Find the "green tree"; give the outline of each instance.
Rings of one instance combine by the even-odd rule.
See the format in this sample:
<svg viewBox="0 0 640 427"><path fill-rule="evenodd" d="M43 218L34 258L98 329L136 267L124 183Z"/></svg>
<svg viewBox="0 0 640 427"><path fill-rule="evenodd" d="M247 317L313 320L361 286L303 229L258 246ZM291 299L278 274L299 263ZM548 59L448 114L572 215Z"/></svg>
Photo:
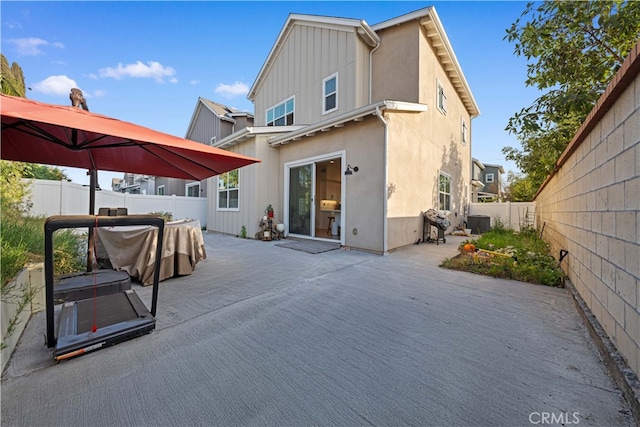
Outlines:
<svg viewBox="0 0 640 427"><path fill-rule="evenodd" d="M545 93L528 106L510 118L506 129L517 136L522 148L506 147L502 150L508 160L514 161L536 190L553 170L558 159L640 36L640 1L593 1L575 2L547 0L541 3L529 3L522 14L507 31L506 39L514 44L514 51L517 56L523 56L528 60L526 85L535 87Z"/></svg>
<svg viewBox="0 0 640 427"><path fill-rule="evenodd" d="M68 179L68 177L63 171L56 167L18 162L0 161L0 174L2 193L3 199L6 192L10 199L7 203L12 204L16 202L11 198L25 190L19 188L13 189L12 186L22 187L21 178L27 178L53 180L59 180ZM9 95L21 97L25 97L26 91L23 71L19 64L14 63L10 65L4 54L0 54L0 84L2 93ZM27 192L23 194L27 197ZM4 202L2 207L5 207Z"/></svg>
<svg viewBox="0 0 640 427"><path fill-rule="evenodd" d="M505 200L515 202L529 202L534 200L538 187L539 186L534 185L530 177L526 175L520 174L510 170L507 175L506 184L504 190L504 196Z"/></svg>
<svg viewBox="0 0 640 427"><path fill-rule="evenodd" d="M21 97L25 97L26 93L23 73L21 67L15 62L10 65L4 54L0 54L0 86L3 94Z"/></svg>
<svg viewBox="0 0 640 427"><path fill-rule="evenodd" d="M59 181L64 180L69 180L68 176L61 170L58 167L37 164L23 163L24 167L23 172L24 178L28 178Z"/></svg>

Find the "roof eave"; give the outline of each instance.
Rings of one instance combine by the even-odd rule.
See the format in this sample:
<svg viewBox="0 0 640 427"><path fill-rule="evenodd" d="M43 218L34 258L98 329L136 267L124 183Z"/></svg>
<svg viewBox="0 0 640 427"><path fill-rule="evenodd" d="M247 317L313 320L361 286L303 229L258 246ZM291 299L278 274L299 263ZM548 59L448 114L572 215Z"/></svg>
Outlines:
<svg viewBox="0 0 640 427"><path fill-rule="evenodd" d="M303 127L299 130L269 139L269 145L273 147L282 145L297 141L305 137L314 136L316 133L330 130L334 128L342 127L346 123L352 121L359 121L369 115L376 115L379 110L414 112L420 113L428 110L428 106L424 104L390 100L384 100L376 103L367 105L340 116L311 125Z"/></svg>

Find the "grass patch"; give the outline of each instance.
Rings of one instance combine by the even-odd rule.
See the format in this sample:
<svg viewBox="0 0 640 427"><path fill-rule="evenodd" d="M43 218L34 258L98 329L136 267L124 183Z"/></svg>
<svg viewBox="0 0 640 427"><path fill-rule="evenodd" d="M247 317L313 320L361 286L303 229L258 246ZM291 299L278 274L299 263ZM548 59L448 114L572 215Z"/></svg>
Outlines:
<svg viewBox="0 0 640 427"><path fill-rule="evenodd" d="M516 232L503 226L499 223L490 231L475 239L468 240L462 243L460 248L461 252L458 256L444 261L440 266L446 268L491 276L501 278L510 279L549 286L560 287L564 286L564 272L558 265L557 261L550 253L548 244L537 236L536 231L531 228ZM510 255L506 256L493 255L480 256L481 252L464 253L463 246L468 243L472 244L476 248Z"/></svg>
<svg viewBox="0 0 640 427"><path fill-rule="evenodd" d="M2 222L0 229L0 280L2 284L2 288L24 268L25 264L44 261L44 217L21 217L16 220ZM65 229L54 232L54 274L59 275L86 270L86 235L79 234L71 229Z"/></svg>

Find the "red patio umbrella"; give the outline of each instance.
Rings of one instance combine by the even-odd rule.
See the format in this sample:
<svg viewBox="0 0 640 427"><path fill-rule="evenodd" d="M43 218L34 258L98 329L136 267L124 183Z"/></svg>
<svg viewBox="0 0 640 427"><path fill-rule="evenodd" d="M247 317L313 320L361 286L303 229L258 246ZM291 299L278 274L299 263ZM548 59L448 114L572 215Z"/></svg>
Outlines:
<svg viewBox="0 0 640 427"><path fill-rule="evenodd" d="M49 104L7 95L0 95L1 119L0 157L5 160L82 168L88 169L90 173L90 191L89 214L93 216L95 209L95 194L98 170L135 173L165 177L200 180L261 161L256 159L163 133L144 127L73 107ZM89 238L93 234L90 227Z"/></svg>
<svg viewBox="0 0 640 427"><path fill-rule="evenodd" d="M163 133L144 127L73 107L48 104L3 94L0 100L2 125L1 142L1 159L82 168L92 171L96 170L136 173L156 176L200 180L254 163L260 160Z"/></svg>

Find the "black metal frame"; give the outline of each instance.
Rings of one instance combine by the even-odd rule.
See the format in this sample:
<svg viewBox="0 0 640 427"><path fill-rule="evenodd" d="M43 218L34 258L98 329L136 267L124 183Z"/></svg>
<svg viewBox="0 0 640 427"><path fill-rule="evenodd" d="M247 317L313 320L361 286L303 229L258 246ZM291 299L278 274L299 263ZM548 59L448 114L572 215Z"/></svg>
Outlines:
<svg viewBox="0 0 640 427"><path fill-rule="evenodd" d="M439 227L437 223L430 220L428 218L426 215L423 215L423 235L422 242L432 243L435 241L438 246L440 239L446 244L445 230ZM431 228L432 226L436 228L437 232L437 236L435 239L431 237Z"/></svg>
<svg viewBox="0 0 640 427"><path fill-rule="evenodd" d="M98 332L75 334L77 327L77 303L94 300L83 300L65 304L66 312L61 314L61 348L56 350L56 360L64 358L60 353L72 352L79 349L83 352L114 344L149 332L155 328L155 320L164 228L164 219L151 215L108 216L80 215L66 215L48 217L45 223L45 264L46 318L46 343L49 348L56 346L54 314L54 271L53 248L53 234L57 229L72 228L112 226L124 226L147 225L158 227L153 284L152 301L150 313L134 291L125 291L126 298L138 317L130 320L103 327ZM99 304L102 299L110 296L96 297L95 304Z"/></svg>

